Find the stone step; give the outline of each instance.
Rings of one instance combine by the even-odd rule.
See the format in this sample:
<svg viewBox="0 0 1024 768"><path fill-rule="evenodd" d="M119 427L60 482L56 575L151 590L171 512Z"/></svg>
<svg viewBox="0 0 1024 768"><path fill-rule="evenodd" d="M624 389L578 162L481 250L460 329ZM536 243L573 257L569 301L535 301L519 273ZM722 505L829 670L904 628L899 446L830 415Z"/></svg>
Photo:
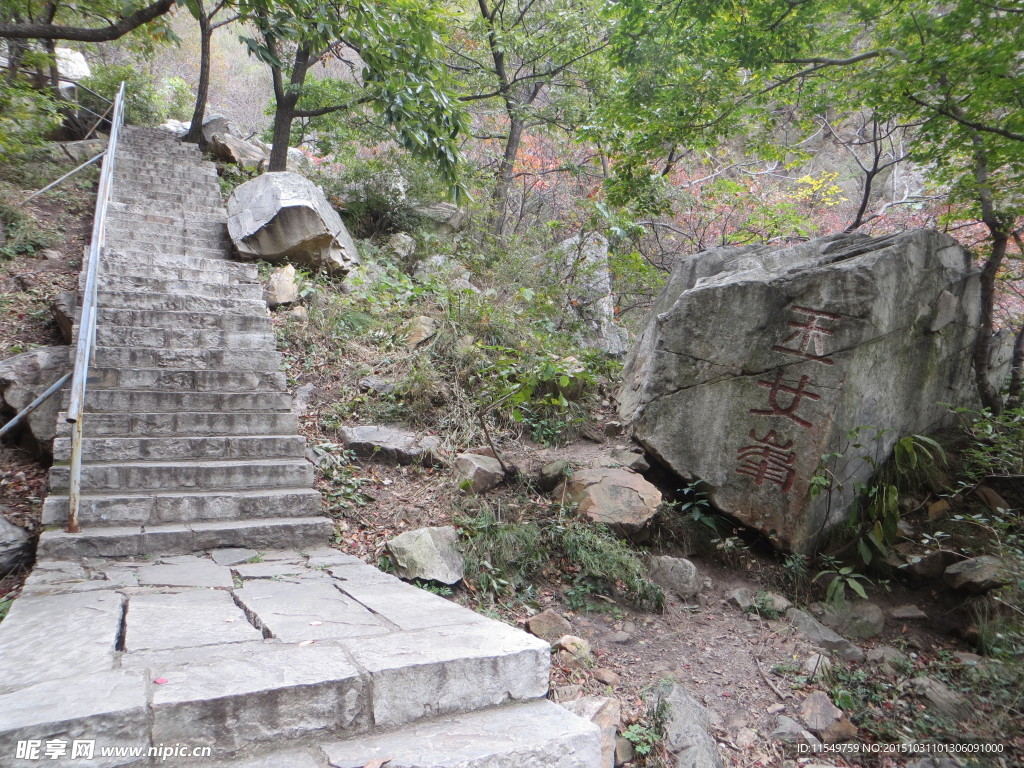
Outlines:
<svg viewBox="0 0 1024 768"><path fill-rule="evenodd" d="M129 235L147 239L154 242L163 239L184 238L190 240L206 239L218 244L229 237L226 226L216 224L176 222L171 224L154 222L134 222L127 220L128 215L122 215L108 223L107 233L110 237Z"/></svg>
<svg viewBox="0 0 1024 768"><path fill-rule="evenodd" d="M112 389L149 390L167 392L250 392L278 393L286 391L286 376L279 372L178 370L123 368L94 368L89 371L88 384L89 391L96 389Z"/></svg>
<svg viewBox="0 0 1024 768"><path fill-rule="evenodd" d="M207 258L174 254L156 254L108 247L104 249L103 263L125 263L135 265L154 265L211 272L223 272L237 277L238 281L258 282L258 268L252 263L226 260L223 255L213 258Z"/></svg>
<svg viewBox="0 0 1024 768"><path fill-rule="evenodd" d="M111 413L86 414L85 431L92 437L157 437L186 435L191 436L218 436L295 435L298 428L298 417L290 413L210 413L180 412L173 413L139 414ZM65 421L66 413L60 412L56 432L58 437L70 437L70 425Z"/></svg>
<svg viewBox="0 0 1024 768"><path fill-rule="evenodd" d="M299 583L264 581L259 605L239 611L224 590L244 605L247 586L232 589L230 571L198 558L193 562L137 566L137 582L218 583L218 589L184 587L168 594L135 593L122 597L111 588L77 594L37 592L17 600L0 634L0 671L18 674L0 696L0 748L12 754L16 741L34 738L44 742L61 734L86 734L101 744L192 744L212 747L212 765L231 766L227 759L249 755L276 757L263 768L303 768L303 764L273 753L285 744L324 745L324 753L342 759L353 737L377 733L408 734L409 730L433 741L450 729L458 739L477 727L484 733L461 747L484 755L490 739L505 741L507 755L485 762L472 760L450 763L452 768L593 767L597 740L594 727L566 716L555 705L537 700L547 691L548 645L518 630L483 618L420 590L379 615L328 576ZM102 556L101 552L143 550L151 539L198 544L213 538L204 523L143 532L130 528L78 533L44 532L40 547L69 559ZM251 639L265 618L303 632L290 634L318 640ZM527 734L544 734L559 760L539 763L532 758L542 739ZM446 626L430 623L431 610L439 601ZM499 726L502 716L523 733L514 738ZM492 711L462 724L458 714L475 710ZM402 588L403 597L414 587L394 588L377 572L385 594ZM528 726L528 713L540 718L535 727ZM310 616L327 618L311 628ZM77 658L68 659L67 649L75 649ZM516 702L535 704L520 711ZM421 747L431 757L429 740Z"/></svg>
<svg viewBox="0 0 1024 768"><path fill-rule="evenodd" d="M139 215L112 209L108 214L107 222L109 228L128 229L137 232L170 233L181 233L213 237L227 235L226 222L216 220L190 219L182 217L166 216L151 213Z"/></svg>
<svg viewBox="0 0 1024 768"><path fill-rule="evenodd" d="M154 245L141 242L140 243L118 244L115 248L126 257L143 256L162 258L166 256L193 257L211 260L226 260L231 254L227 249L190 246L177 247L171 250Z"/></svg>
<svg viewBox="0 0 1024 768"><path fill-rule="evenodd" d="M267 313L249 315L206 312L169 311L153 310L138 310L107 308L101 306L97 314L98 325L129 326L137 328L188 329L205 329L239 332L269 333L273 330Z"/></svg>
<svg viewBox="0 0 1024 768"><path fill-rule="evenodd" d="M173 233L165 233L159 234L143 231L136 232L129 228L108 230L105 243L113 247L129 246L137 250L147 250L151 252L186 253L199 249L214 251L228 250L230 246L230 238L215 238L204 235L192 235Z"/></svg>
<svg viewBox="0 0 1024 768"><path fill-rule="evenodd" d="M166 368L192 371L205 370L223 370L277 372L281 371L281 355L276 352L265 352L200 349L180 349L174 350L119 347L96 347L92 364L98 367Z"/></svg>
<svg viewBox="0 0 1024 768"><path fill-rule="evenodd" d="M137 179L155 183L164 183L169 186L172 182L185 181L196 186L208 186L219 190L216 168L197 157L192 158L185 154L181 163L163 161L154 164L150 159L143 162L133 156L123 164L118 163L115 168L115 182Z"/></svg>
<svg viewBox="0 0 1024 768"><path fill-rule="evenodd" d="M209 522L219 520L250 520L293 517L312 518L321 514L322 502L319 492L311 488L284 488L226 493L208 492L174 492L127 494L113 493L108 495L85 493L81 496L79 518L83 527L96 526L148 526L177 523ZM51 494L43 502L42 519L43 525L65 525L67 520L68 500L66 495Z"/></svg>
<svg viewBox="0 0 1024 768"><path fill-rule="evenodd" d="M304 459L277 459L255 462L244 460L219 460L145 461L130 463L83 463L81 479L82 487L95 495L100 491L182 491L191 489L223 491L235 489L252 490L263 488L310 487L313 481L313 466ZM49 472L51 491L65 491L68 487L68 466L54 465Z"/></svg>
<svg viewBox="0 0 1024 768"><path fill-rule="evenodd" d="M105 346L113 346L176 349L187 348L225 348L237 351L246 350L275 351L276 338L272 333L237 332L205 329L166 329L100 325L97 329L96 343Z"/></svg>
<svg viewBox="0 0 1024 768"><path fill-rule="evenodd" d="M98 291L99 306L109 308L138 309L195 312L229 312L241 314L264 315L267 310L266 305L262 298L252 298L205 296L189 292L166 293L120 290L106 290L101 287Z"/></svg>
<svg viewBox="0 0 1024 768"><path fill-rule="evenodd" d="M147 263L120 258L103 257L102 272L106 275L114 274L120 277L144 278L175 281L200 282L211 284L227 284L247 282L258 283L258 275L254 272L239 272L231 270L193 269L177 266L169 266L159 263Z"/></svg>
<svg viewBox="0 0 1024 768"><path fill-rule="evenodd" d="M285 436L242 436L131 438L103 438L85 437L82 442L83 461L90 462L120 461L135 462L144 460L225 459L229 460L246 459L303 459L305 454L305 439L298 435ZM70 458L70 438L56 438L53 447L54 463L65 464Z"/></svg>
<svg viewBox="0 0 1024 768"><path fill-rule="evenodd" d="M86 529L75 535L59 530L44 531L39 540L37 559L76 560L92 557L131 557L158 554L186 554L218 548L244 547L260 550L292 549L301 550L322 546L333 534L333 522L327 517L296 517L244 520L216 520L183 524L177 523L159 525L111 527Z"/></svg>
<svg viewBox="0 0 1024 768"><path fill-rule="evenodd" d="M134 292L141 292L147 295L171 294L176 295L188 295L212 298L254 300L262 300L263 286L258 283L214 283L202 281L170 280L117 274L114 269L104 271L99 280L99 289L103 291Z"/></svg>
<svg viewBox="0 0 1024 768"><path fill-rule="evenodd" d="M181 146L162 147L156 151L128 142L119 145L117 162L115 168L120 165L128 169L136 169L165 170L172 171L183 168L189 168L206 172L210 164L194 146L187 147Z"/></svg>
<svg viewBox="0 0 1024 768"><path fill-rule="evenodd" d="M103 413L149 414L166 413L178 413L184 411L225 413L244 412L289 412L291 407L291 397L285 393L261 392L234 393L216 392L177 392L93 389L86 392L86 412L90 414ZM66 407L71 394L66 390L62 395L62 407Z"/></svg>
<svg viewBox="0 0 1024 768"><path fill-rule="evenodd" d="M224 204L219 194L211 190L187 188L170 189L156 185L132 182L114 186L112 190L112 199L118 201L125 202L141 198L145 199L156 208L163 202L196 204L197 208L203 206L214 207Z"/></svg>
<svg viewBox="0 0 1024 768"><path fill-rule="evenodd" d="M226 216L222 213L202 213L186 211L177 211L165 209L154 211L152 206L140 201L126 202L111 202L108 207L108 215L114 215L124 217L137 217L141 220L160 223L181 225L185 223L191 223L226 226Z"/></svg>
<svg viewBox="0 0 1024 768"><path fill-rule="evenodd" d="M319 745L332 768L362 768L376 759L385 760L387 768L508 768L550 766L560 768L599 768L603 764L598 726L547 700L536 700L439 718L406 726L394 731Z"/></svg>

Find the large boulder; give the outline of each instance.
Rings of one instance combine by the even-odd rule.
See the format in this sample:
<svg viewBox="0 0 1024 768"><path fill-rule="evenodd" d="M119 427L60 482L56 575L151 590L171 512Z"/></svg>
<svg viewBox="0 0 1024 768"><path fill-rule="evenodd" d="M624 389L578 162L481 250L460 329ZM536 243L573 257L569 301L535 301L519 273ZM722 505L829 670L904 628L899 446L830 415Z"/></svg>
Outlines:
<svg viewBox="0 0 1024 768"><path fill-rule="evenodd" d="M782 249L771 246L719 248L684 260L673 272L627 362L619 398L621 419L631 422L635 437L648 452L683 478L703 480L716 507L768 535L781 547L808 552L823 533L846 520L857 491L903 435L929 433L951 422L951 405L974 405L977 398L971 363L980 310L980 286L970 255L951 238L935 231L919 230L881 238L850 235L833 236ZM811 495L811 481L821 468L823 454L841 454L828 462L828 476L839 479L828 493Z"/></svg>
<svg viewBox="0 0 1024 768"><path fill-rule="evenodd" d="M23 409L58 379L70 370L69 348L65 346L36 348L0 362L0 423L5 422ZM13 428L21 431L20 445L33 453L43 456L51 456L61 395L55 393L27 417L23 427Z"/></svg>
<svg viewBox="0 0 1024 768"><path fill-rule="evenodd" d="M241 257L275 262L287 262L315 269L323 268L332 273L344 275L358 264L358 254L354 243L337 212L330 205L321 189L304 177L290 172L273 172L264 174L237 187L227 203L229 233Z"/></svg>
<svg viewBox="0 0 1024 768"><path fill-rule="evenodd" d="M615 298L612 291L608 241L598 233L585 236L577 235L560 243L558 263L560 271L559 280L569 288L570 300L584 327L583 344L616 356L624 356L628 349L628 331L615 320Z"/></svg>

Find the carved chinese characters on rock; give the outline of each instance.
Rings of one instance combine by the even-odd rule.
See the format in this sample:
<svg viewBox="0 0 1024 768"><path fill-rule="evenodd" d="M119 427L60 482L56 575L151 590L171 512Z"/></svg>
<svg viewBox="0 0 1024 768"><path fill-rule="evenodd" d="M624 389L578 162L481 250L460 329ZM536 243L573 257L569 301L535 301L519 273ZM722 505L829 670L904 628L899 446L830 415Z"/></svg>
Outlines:
<svg viewBox="0 0 1024 768"><path fill-rule="evenodd" d="M737 450L737 473L751 478L758 488L766 483L777 485L787 495L792 489L796 475L797 447L794 442L800 434L799 430L792 435L780 432L766 425L753 427L749 433L750 443L742 446ZM810 375L789 376L785 367L777 368L772 377L758 380L756 385L767 390L765 400L756 407L748 409L750 414L761 417L782 417L806 431L814 426L804 401L818 402L822 395L814 389L814 383ZM840 314L794 305L788 325L791 331L781 344L772 345L771 351L831 367L835 361L828 356L826 341L837 331Z"/></svg>

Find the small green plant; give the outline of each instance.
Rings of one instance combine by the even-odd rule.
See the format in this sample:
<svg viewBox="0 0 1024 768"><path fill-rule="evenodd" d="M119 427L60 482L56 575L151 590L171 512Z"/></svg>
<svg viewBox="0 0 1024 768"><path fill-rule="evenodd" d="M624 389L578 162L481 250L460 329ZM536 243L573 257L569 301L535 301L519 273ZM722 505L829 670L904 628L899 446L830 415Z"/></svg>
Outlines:
<svg viewBox="0 0 1024 768"><path fill-rule="evenodd" d="M420 579L416 579L412 581L414 585L424 590L433 594L446 597L452 595L453 591L450 586L431 581L425 581Z"/></svg>
<svg viewBox="0 0 1024 768"><path fill-rule="evenodd" d="M4 598L0 600L0 622L2 622L7 615L10 609L13 604L13 598Z"/></svg>
<svg viewBox="0 0 1024 768"><path fill-rule="evenodd" d="M661 739L660 734L653 728L638 722L632 724L626 728L622 735L628 741L632 744L635 752L642 756L646 756L650 754Z"/></svg>
<svg viewBox="0 0 1024 768"><path fill-rule="evenodd" d="M825 567L815 575L812 581L816 582L820 579L828 579L828 584L826 592L826 601L836 606L845 603L846 587L865 600L869 598L861 582L871 582L868 578L862 574L856 572L852 566L844 566L828 556L822 556L822 562Z"/></svg>
<svg viewBox="0 0 1024 768"><path fill-rule="evenodd" d="M342 446L329 442L323 442L313 446L312 450L316 458L316 465L319 472L328 485L325 495L331 511L337 511L365 504L368 500L361 488L367 483L366 479L357 477L354 464L355 454Z"/></svg>

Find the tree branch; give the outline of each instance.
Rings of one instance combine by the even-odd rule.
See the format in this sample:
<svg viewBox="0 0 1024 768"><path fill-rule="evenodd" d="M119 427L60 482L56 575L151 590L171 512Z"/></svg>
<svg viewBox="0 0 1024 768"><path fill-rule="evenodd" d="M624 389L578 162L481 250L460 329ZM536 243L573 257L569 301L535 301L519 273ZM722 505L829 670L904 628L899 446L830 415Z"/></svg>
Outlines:
<svg viewBox="0 0 1024 768"><path fill-rule="evenodd" d="M88 42L103 42L117 39L137 28L152 21L168 12L175 5L175 0L157 0L152 4L118 20L105 27L97 28L84 28L38 23L0 23L0 38L11 39L26 39L69 40Z"/></svg>

